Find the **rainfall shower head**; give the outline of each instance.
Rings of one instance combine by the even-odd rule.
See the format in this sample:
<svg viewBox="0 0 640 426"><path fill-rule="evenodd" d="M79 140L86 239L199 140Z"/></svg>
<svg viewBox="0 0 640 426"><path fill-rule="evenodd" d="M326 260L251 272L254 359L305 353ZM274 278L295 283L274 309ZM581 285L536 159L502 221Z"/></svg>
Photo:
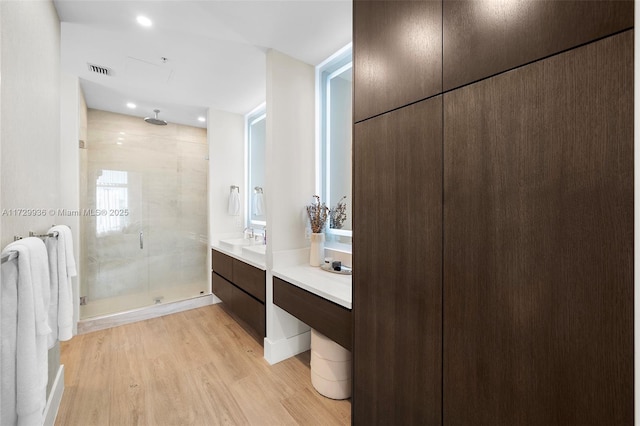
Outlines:
<svg viewBox="0 0 640 426"><path fill-rule="evenodd" d="M158 118L158 113L161 111L157 109L154 109L155 117L148 117L144 118L144 121L151 124L158 125L167 125L167 121L159 119Z"/></svg>

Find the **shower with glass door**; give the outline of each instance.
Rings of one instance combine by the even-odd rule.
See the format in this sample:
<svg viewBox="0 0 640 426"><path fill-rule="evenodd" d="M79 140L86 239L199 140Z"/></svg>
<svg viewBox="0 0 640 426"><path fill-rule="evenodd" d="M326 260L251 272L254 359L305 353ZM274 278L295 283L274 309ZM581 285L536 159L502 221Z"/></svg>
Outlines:
<svg viewBox="0 0 640 426"><path fill-rule="evenodd" d="M188 299L209 293L207 266L208 203L207 198L208 167L206 129L172 124L153 127L139 118L91 109L88 112L88 140L81 154L81 204L85 206L81 220L82 270L80 319L114 314L158 304Z"/></svg>

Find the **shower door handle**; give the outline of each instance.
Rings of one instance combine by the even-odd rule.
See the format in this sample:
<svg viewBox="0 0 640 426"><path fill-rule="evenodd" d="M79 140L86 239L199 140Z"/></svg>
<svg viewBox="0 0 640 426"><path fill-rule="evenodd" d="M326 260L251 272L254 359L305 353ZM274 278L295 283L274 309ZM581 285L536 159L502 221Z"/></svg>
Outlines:
<svg viewBox="0 0 640 426"><path fill-rule="evenodd" d="M140 231L139 236L140 249L143 249L144 246L143 231Z"/></svg>

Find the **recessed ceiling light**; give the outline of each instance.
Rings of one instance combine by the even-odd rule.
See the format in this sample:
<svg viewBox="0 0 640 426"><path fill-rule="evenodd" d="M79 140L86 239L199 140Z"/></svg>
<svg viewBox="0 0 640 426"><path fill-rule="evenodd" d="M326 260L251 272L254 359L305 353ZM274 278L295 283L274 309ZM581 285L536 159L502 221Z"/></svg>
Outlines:
<svg viewBox="0 0 640 426"><path fill-rule="evenodd" d="M118 145L122 145L123 143L119 141L117 143Z"/></svg>
<svg viewBox="0 0 640 426"><path fill-rule="evenodd" d="M136 19L139 24L145 27L149 27L152 25L152 21L148 18L144 16L141 15L136 18Z"/></svg>
<svg viewBox="0 0 640 426"><path fill-rule="evenodd" d="M135 109L136 108L136 104L132 103L133 102L128 102L127 105L127 107L131 109Z"/></svg>
<svg viewBox="0 0 640 426"><path fill-rule="evenodd" d="M206 120L205 117L200 116L199 118L198 116L198 121L203 122L207 121Z"/></svg>

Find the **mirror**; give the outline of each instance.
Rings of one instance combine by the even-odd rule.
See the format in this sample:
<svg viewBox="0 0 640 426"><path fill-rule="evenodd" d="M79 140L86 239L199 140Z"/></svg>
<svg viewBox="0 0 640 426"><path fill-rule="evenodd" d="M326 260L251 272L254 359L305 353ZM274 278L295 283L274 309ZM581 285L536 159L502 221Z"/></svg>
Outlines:
<svg viewBox="0 0 640 426"><path fill-rule="evenodd" d="M255 228L263 228L266 224L266 211L264 194L265 174L266 123L266 114L264 108L248 116L247 118L248 168L248 187L246 192L249 196L248 202L249 206L248 222L248 227Z"/></svg>
<svg viewBox="0 0 640 426"><path fill-rule="evenodd" d="M322 110L322 187L323 198L332 212L327 230L327 240L351 244L352 230L352 81L352 66L351 49L349 45L347 49L343 49L319 67L319 78L321 82Z"/></svg>

